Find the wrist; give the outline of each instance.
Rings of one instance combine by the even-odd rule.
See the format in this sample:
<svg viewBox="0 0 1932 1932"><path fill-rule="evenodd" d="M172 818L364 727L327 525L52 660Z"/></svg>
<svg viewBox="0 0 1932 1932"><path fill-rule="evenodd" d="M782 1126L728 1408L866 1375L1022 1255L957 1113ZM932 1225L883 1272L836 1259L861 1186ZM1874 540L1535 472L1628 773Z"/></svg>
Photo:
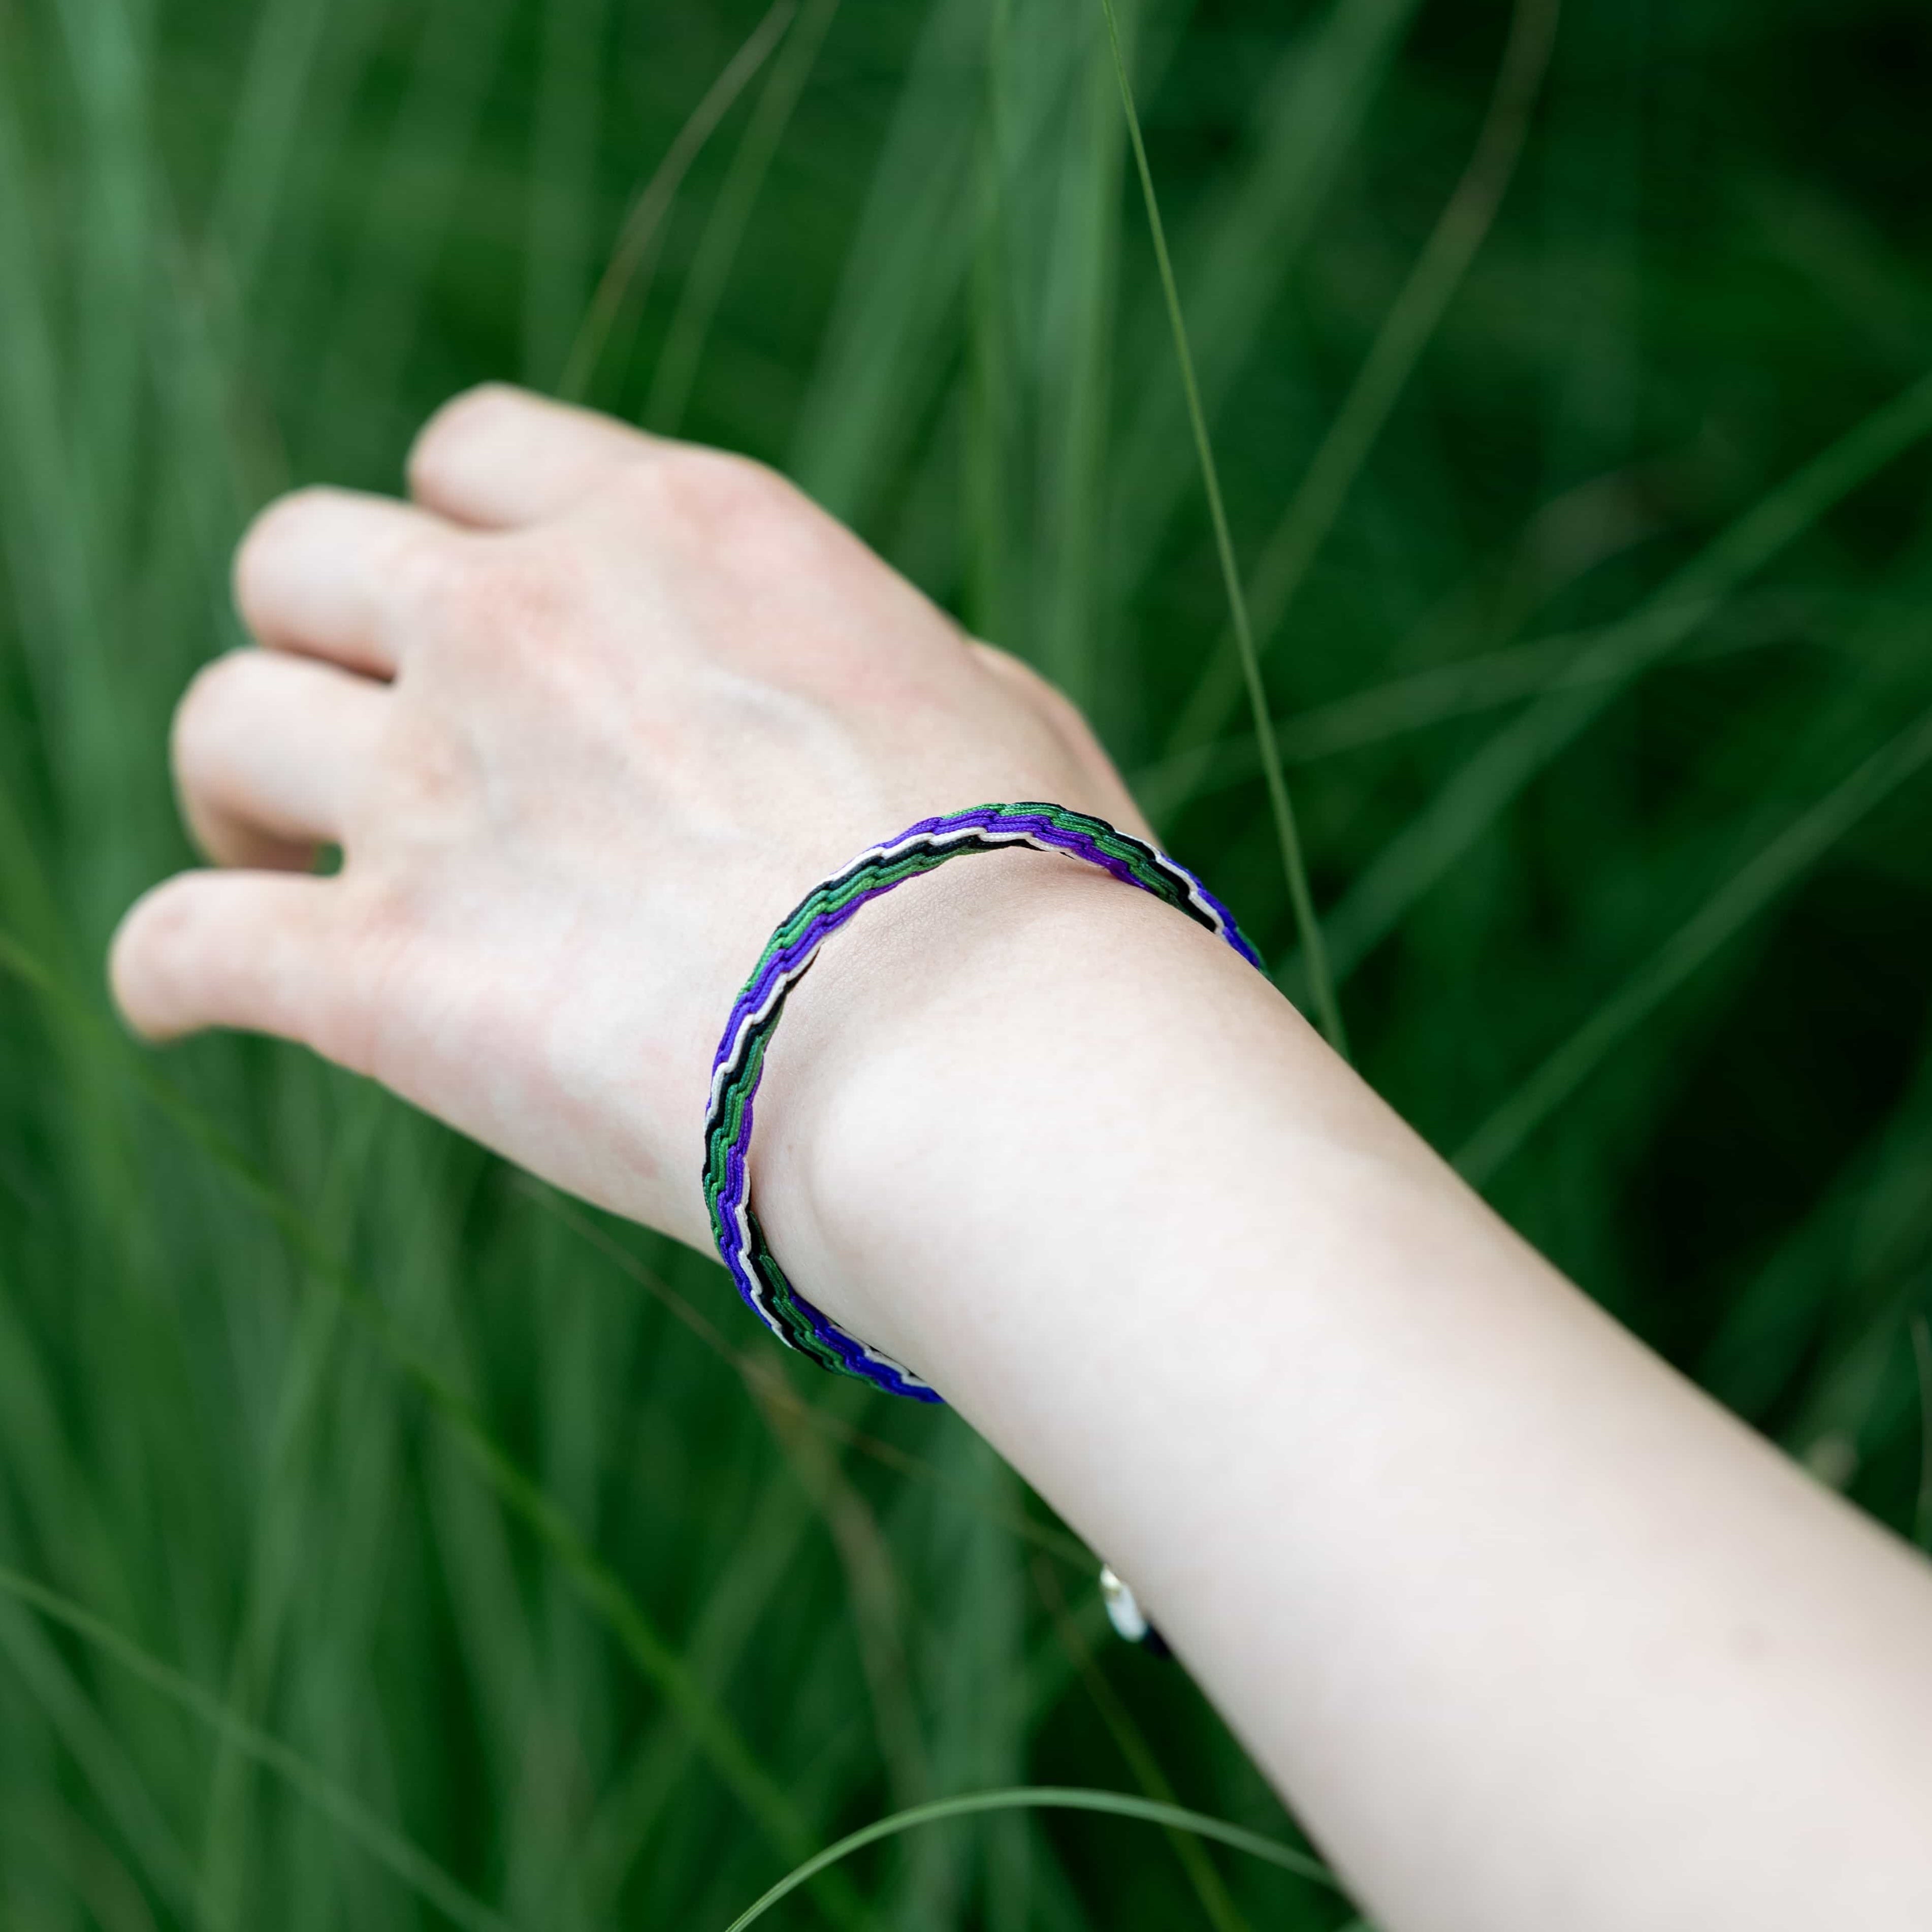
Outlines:
<svg viewBox="0 0 1932 1932"><path fill-rule="evenodd" d="M1247 1082L1256 1038L1299 1028L1287 1003L1222 938L1146 893L1060 857L1013 851L950 866L879 901L826 946L775 1036L760 1098L750 1184L770 1250L797 1292L845 1330L926 1377L940 1364L945 1394L961 1396L959 1348L981 1340L975 1325L1018 1292L1084 1308L1097 1250L1126 1234L1180 1158L1217 1142L1229 1118L1222 1101ZM1156 1274L1170 1293L1184 1280L1184 1252Z"/></svg>
<svg viewBox="0 0 1932 1932"><path fill-rule="evenodd" d="M1136 920L1150 912L1188 931L1186 920L1104 875L1060 856L1018 848L957 861L880 898L830 941L791 998L765 1063L752 1159L752 1198L772 1250L800 1292L848 1328L896 1355L919 1344L902 1285L902 1237L941 1228L946 1172L1004 1128L1003 1114L1034 1102L1040 1037L1055 1034L1070 1043L1067 1009L1098 965L1132 946ZM982 1077L962 1081L969 1064Z"/></svg>

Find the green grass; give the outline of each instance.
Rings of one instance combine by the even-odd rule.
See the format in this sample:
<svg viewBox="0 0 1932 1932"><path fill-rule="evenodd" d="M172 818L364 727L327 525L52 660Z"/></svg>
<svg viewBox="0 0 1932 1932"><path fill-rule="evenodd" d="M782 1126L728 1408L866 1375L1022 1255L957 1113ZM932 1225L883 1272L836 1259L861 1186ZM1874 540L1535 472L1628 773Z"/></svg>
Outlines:
<svg viewBox="0 0 1932 1932"><path fill-rule="evenodd" d="M1930 260L1918 130L1932 34L1904 0L1692 2L1114 1L1222 506L1213 517L1100 0L807 0L632 8L580 0L0 0L0 1926L43 1928L724 1926L810 1854L895 1813L1029 1786L1125 1793L1138 1820L1022 1805L878 1837L761 1922L930 1928L1340 1927L1351 1909L1322 1883L1156 1826L1189 1811L1292 1850L1296 1828L1186 1678L1108 1637L1078 1542L952 1418L868 1400L772 1352L710 1263L557 1198L380 1094L275 1045L224 1038L142 1055L106 1019L100 950L126 901L185 856L164 773L166 718L192 667L234 639L225 560L255 507L308 478L394 488L409 432L454 387L508 375L779 462L942 602L1043 667L1088 706L1174 848L1228 896L1292 992L1316 1004L1282 850L1288 796L1352 1048L1366 1074L1593 1293L1725 1400L1897 1529L1932 1537L1932 1082L1924 961L1932 952ZM1252 618L1252 685L1231 631L1231 586Z"/></svg>

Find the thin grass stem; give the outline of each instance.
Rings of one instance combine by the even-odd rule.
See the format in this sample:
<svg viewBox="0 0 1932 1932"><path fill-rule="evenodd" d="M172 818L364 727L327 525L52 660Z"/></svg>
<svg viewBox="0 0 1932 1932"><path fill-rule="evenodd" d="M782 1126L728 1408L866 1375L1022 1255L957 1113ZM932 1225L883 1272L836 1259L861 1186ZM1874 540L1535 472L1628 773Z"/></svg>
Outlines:
<svg viewBox="0 0 1932 1932"><path fill-rule="evenodd" d="M1101 0L1132 152L1134 155L1216 542L1216 546L1267 782L1276 836L1305 961L1307 986L1322 1029L1337 1053L1347 1055L1346 1037L1306 872L1300 841L1260 670L1172 263L1132 91L1114 0Z"/></svg>
<svg viewBox="0 0 1932 1932"><path fill-rule="evenodd" d="M280 1778L426 1902L466 1932L516 1932L510 1921L472 1896L433 1859L292 1748L238 1716L200 1684L169 1666L86 1608L10 1568L0 1566L0 1589L82 1639L209 1729L228 1747L244 1754Z"/></svg>
<svg viewBox="0 0 1932 1932"><path fill-rule="evenodd" d="M1299 765L1379 746L1450 722L1618 675L1616 667L1595 658L1589 649L1620 627L1606 625L1545 636L1358 689L1338 700L1276 719L1277 742L1285 762ZM1167 755L1130 775L1135 798L1157 826L1186 805L1255 776L1260 759L1251 734ZM1796 610L1790 598L1778 597L1748 607L1732 606L1727 616L1751 617L1754 626L1742 634L1732 626L1694 655L1699 663L1770 646L1790 636L1792 622L1810 614Z"/></svg>
<svg viewBox="0 0 1932 1932"><path fill-rule="evenodd" d="M564 400L586 400L614 327L625 307L639 307L648 292L667 220L686 174L722 120L773 50L796 12L796 0L776 0L698 104L632 206L565 364L557 393Z"/></svg>
<svg viewBox="0 0 1932 1932"><path fill-rule="evenodd" d="M1600 1062L1674 990L1799 878L1835 842L1932 758L1932 711L1862 764L1851 775L1726 882L1616 994L1603 1005L1490 1115L1455 1156L1455 1166L1473 1184L1483 1185Z"/></svg>
<svg viewBox="0 0 1932 1932"><path fill-rule="evenodd" d="M1550 693L1498 731L1450 776L1430 802L1355 880L1327 922L1333 970L1345 978L1522 793L1634 680L1702 628L1736 590L1851 493L1932 431L1932 374L1883 404L1743 513L1620 623L1608 628L1577 664L1569 687Z"/></svg>
<svg viewBox="0 0 1932 1932"><path fill-rule="evenodd" d="M851 1853L880 1840L925 1826L966 1816L1015 1810L1061 1810L1094 1813L1158 1824L1218 1842L1334 1890L1340 1888L1332 1874L1308 1855L1258 1834L1177 1805L1124 1793L1059 1786L1021 1786L965 1794L910 1808L854 1832L806 1862L776 1884L731 1923L726 1932L742 1932L800 1885Z"/></svg>
<svg viewBox="0 0 1932 1932"><path fill-rule="evenodd" d="M795 1857L809 1839L805 1821L786 1793L758 1761L732 1720L693 1678L681 1658L656 1630L626 1586L590 1546L553 1499L496 1441L472 1403L401 1334L381 1303L328 1248L302 1213L219 1127L151 1066L124 1049L118 1037L8 935L0 934L0 965L51 1002L128 1065L142 1090L277 1226L314 1273L362 1324L394 1366L426 1400L500 1501L551 1552L585 1604L615 1637L641 1673L679 1713L716 1772L782 1855ZM848 1888L837 1886L820 1901L838 1924L856 1925L863 1912Z"/></svg>
<svg viewBox="0 0 1932 1932"><path fill-rule="evenodd" d="M716 310L760 190L841 3L841 0L808 0L758 99L709 218L685 281L653 375L643 417L646 426L664 436L677 434Z"/></svg>
<svg viewBox="0 0 1932 1932"><path fill-rule="evenodd" d="M1381 328L1336 416L1301 478L1252 573L1249 593L1256 648L1264 651L1285 616L1487 233L1514 172L1555 43L1561 0L1517 0L1494 89L1470 160ZM1177 721L1167 746L1170 754L1194 747L1212 734L1240 694L1240 667L1225 638Z"/></svg>
<svg viewBox="0 0 1932 1932"><path fill-rule="evenodd" d="M1048 1608L1058 1639L1126 1763L1146 1796L1162 1803L1178 1802L1176 1794L1139 1726L1095 1660L1076 1622L1070 1614L1058 1580L1049 1568L1036 1558L1033 1568L1036 1586ZM1198 1837L1171 1827L1166 1834L1208 1922L1217 1932L1248 1932L1247 1924Z"/></svg>
<svg viewBox="0 0 1932 1932"><path fill-rule="evenodd" d="M66 1660L22 1607L10 1604L0 1611L0 1649L47 1722L50 1733L92 1792L102 1813L126 1846L156 1898L185 1926L206 1932L206 1919L190 1862L128 1750L128 1741L76 1679Z"/></svg>

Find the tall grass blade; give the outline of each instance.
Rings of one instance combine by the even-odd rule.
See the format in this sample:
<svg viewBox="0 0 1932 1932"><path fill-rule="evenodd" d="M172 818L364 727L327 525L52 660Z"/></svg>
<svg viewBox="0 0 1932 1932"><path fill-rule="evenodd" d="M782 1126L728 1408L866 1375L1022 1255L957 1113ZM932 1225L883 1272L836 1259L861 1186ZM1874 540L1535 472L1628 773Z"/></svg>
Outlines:
<svg viewBox="0 0 1932 1932"><path fill-rule="evenodd" d="M428 1903L466 1932L514 1932L509 1922L472 1896L441 1868L347 1790L330 1779L289 1746L240 1718L200 1684L159 1660L88 1610L14 1570L0 1565L0 1589L80 1636L164 1696L184 1709L224 1742L272 1771Z"/></svg>
<svg viewBox="0 0 1932 1932"><path fill-rule="evenodd" d="M1589 650L1619 626L1600 625L1542 638L1406 674L1275 720L1278 746L1286 764L1307 764L1381 746L1463 718L1620 675L1617 665L1592 657ZM1157 826L1184 807L1259 775L1259 754L1250 734L1161 758L1129 774L1133 795ZM1759 602L1734 601L1706 627L1704 644L1682 655L1677 662L1706 663L1791 641L1816 628L1820 645L1844 645L1828 610L1796 607L1788 598L1770 596Z"/></svg>
<svg viewBox="0 0 1932 1932"><path fill-rule="evenodd" d="M796 1410L774 1404L760 1406L796 1480L809 1497L837 1551L869 1699L877 1742L893 1801L902 1806L920 1802L933 1787L930 1763L909 1673L904 1612L904 1590L875 1511L841 1468L838 1456L826 1438L801 1425Z"/></svg>
<svg viewBox="0 0 1932 1932"><path fill-rule="evenodd" d="M1254 356L1284 290L1303 268L1315 226L1354 156L1362 152L1366 124L1418 9L1418 0L1334 0L1319 21L1291 40L1258 88L1250 120L1254 156L1240 178L1209 203L1180 238L1180 279L1190 290L1190 339L1207 419L1214 423ZM1162 532L1191 482L1184 402L1171 385L1150 380L1168 352L1150 328L1145 344L1136 331L1124 360L1129 394L1141 398L1120 437L1113 542L1130 572L1157 553ZM1150 25L1160 22L1160 10L1148 10Z"/></svg>
<svg viewBox="0 0 1932 1932"><path fill-rule="evenodd" d="M964 572L962 604L966 624L981 637L1013 642L1018 608L1028 601L1019 582L1028 558L1010 539L1018 413L1017 331L1012 275L1009 271L1018 225L1019 86L1023 76L1015 58L1014 0L992 0L988 10L984 105L974 161L974 245L968 280L966 370L962 384ZM1040 49L1029 47L1028 71L1040 64Z"/></svg>
<svg viewBox="0 0 1932 1932"><path fill-rule="evenodd" d="M985 31L983 0L934 0L868 184L785 465L802 487L837 516L862 526L914 436L922 412L943 380L946 358L942 340L976 238L970 198L979 102L959 82L961 73L976 71Z"/></svg>
<svg viewBox="0 0 1932 1932"><path fill-rule="evenodd" d="M680 427L706 339L758 196L838 9L841 0L807 0L758 99L711 212L682 287L652 379L643 417L646 426L664 435L675 435Z"/></svg>
<svg viewBox="0 0 1932 1932"><path fill-rule="evenodd" d="M1789 887L1834 843L1932 758L1932 712L1863 763L1836 788L1732 877L1614 997L1603 1004L1512 1096L1500 1105L1455 1156L1455 1166L1474 1184L1480 1186L1621 1040L1702 964Z"/></svg>
<svg viewBox="0 0 1932 1932"><path fill-rule="evenodd" d="M1628 684L1696 632L1737 589L1852 491L1932 430L1932 376L1925 377L1880 408L1754 506L1660 588L1625 622L1607 632L1576 665L1575 687L1553 692L1495 736L1442 785L1431 803L1384 848L1328 919L1334 970L1344 978L1551 761L1602 713Z"/></svg>
<svg viewBox="0 0 1932 1932"><path fill-rule="evenodd" d="M610 22L608 0L552 0L545 8L536 96L532 110L526 199L521 349L524 380L532 389L548 389L560 381L583 320L591 255L604 43Z"/></svg>
<svg viewBox="0 0 1932 1932"><path fill-rule="evenodd" d="M382 41L395 0L276 0L257 17L212 202L202 249L206 279L225 327L224 345L230 376L245 392L244 373L264 386L253 398L256 430L278 443L268 389L286 376L287 359L312 353L311 319L324 320L323 340L373 297L366 287L344 308L329 248L328 196L321 192L352 141L358 94L386 50Z"/></svg>
<svg viewBox="0 0 1932 1932"><path fill-rule="evenodd" d="M136 1860L142 1874L166 1906L190 1925L201 1922L192 1868L150 1789L128 1756L125 1743L76 1682L64 1660L40 1630L14 1606L0 1606L0 1647L47 1718L52 1732Z"/></svg>
<svg viewBox="0 0 1932 1932"><path fill-rule="evenodd" d="M1118 314L1124 130L1108 63L1090 57L1078 60L1069 79L1057 204L1052 211L1053 242L1041 297L1039 355L1044 368L1038 542L1032 560L1043 580L1036 601L1040 634L1032 641L1040 667L1106 731L1112 722L1102 706L1118 687L1103 674L1113 655L1102 645L1108 574L1105 542Z"/></svg>
<svg viewBox="0 0 1932 1932"><path fill-rule="evenodd" d="M812 1522L788 1472L775 1475L746 1522L744 1534L706 1598L687 1648L688 1662L699 1682L718 1695L742 1665L796 1564ZM592 1922L606 1921L614 1911L619 1892L656 1833L662 1831L680 1786L689 1774L694 1746L689 1730L668 1712L649 1726L602 1793L581 1834L574 1872L577 1891Z"/></svg>
<svg viewBox="0 0 1932 1932"><path fill-rule="evenodd" d="M586 400L613 328L627 307L634 311L646 296L668 219L686 175L718 124L764 64L792 20L797 0L776 0L698 104L632 205L565 363L557 393L566 400Z"/></svg>
<svg viewBox="0 0 1932 1932"><path fill-rule="evenodd" d="M1256 646L1264 651L1280 626L1489 230L1514 172L1555 44L1562 0L1516 0L1493 92L1469 161L1384 322L1344 402L1250 574L1248 596ZM1216 730L1240 696L1243 669L1232 638L1224 638L1179 716L1167 744L1170 754L1197 746Z"/></svg>
<svg viewBox="0 0 1932 1932"><path fill-rule="evenodd" d="M1913 1276L1932 1247L1932 1200L1923 1179L1932 1168L1932 1058L1922 1058L1908 1091L1856 1156L1844 1162L1826 1192L1736 1294L1697 1366L1700 1383L1747 1420L1771 1428L1798 1397L1786 1439L1810 1440L1826 1418L1820 1402L1852 1335L1882 1320L1888 1324L1888 1342L1896 1338L1898 1283Z"/></svg>
<svg viewBox="0 0 1932 1932"><path fill-rule="evenodd" d="M154 193L153 140L149 124L149 24L146 12L118 0L59 0L55 11L63 32L86 136L85 196L77 226L78 280L73 394L76 460L86 475L99 532L122 538L131 511L139 416L144 397L142 320L148 297Z"/></svg>
<svg viewBox="0 0 1932 1932"><path fill-rule="evenodd" d="M112 757L103 711L75 703L71 683L105 676L99 596L87 547L98 520L59 403L64 386L34 237L27 159L6 74L0 72L0 479L8 572L19 604L20 632L44 730L52 736L62 754L56 762L71 824L85 833L98 815L95 786Z"/></svg>
<svg viewBox="0 0 1932 1932"><path fill-rule="evenodd" d="M370 185L371 196L356 269L328 329L328 352L320 376L302 391L312 428L326 434L339 461L366 463L380 439L386 452L410 353L416 344L434 272L448 239L464 176L514 16L514 0L434 0L422 23L408 76Z"/></svg>
<svg viewBox="0 0 1932 1932"><path fill-rule="evenodd" d="M251 290L299 150L303 130L302 110L335 7L332 0L270 0L257 14L221 173L215 190L210 232L219 238L236 295L243 299Z"/></svg>
<svg viewBox="0 0 1932 1932"><path fill-rule="evenodd" d="M322 1244L301 1212L220 1129L156 1071L123 1052L142 1089L271 1220L425 1399L500 1499L549 1550L587 1605L689 1728L712 1768L782 1853L794 1856L807 1836L806 1824L786 1794L759 1763L728 1717L694 1682L683 1660L656 1630L622 1580L591 1549L550 1496L496 1442L472 1403L400 1333L386 1309ZM110 1052L120 1044L12 940L0 934L0 965L92 1029ZM850 1922L855 1907L850 1899L835 1894L831 1908L842 1922Z"/></svg>
<svg viewBox="0 0 1932 1932"><path fill-rule="evenodd" d="M1306 981L1319 1022L1332 1047L1346 1056L1346 1039L1303 858L1300 840L1247 616L1244 595L1222 498L1219 476L1200 400L1187 335L1132 91L1113 0L1102 0L1117 77L1152 239L1244 676L1246 680L1286 877L1306 966Z"/></svg>

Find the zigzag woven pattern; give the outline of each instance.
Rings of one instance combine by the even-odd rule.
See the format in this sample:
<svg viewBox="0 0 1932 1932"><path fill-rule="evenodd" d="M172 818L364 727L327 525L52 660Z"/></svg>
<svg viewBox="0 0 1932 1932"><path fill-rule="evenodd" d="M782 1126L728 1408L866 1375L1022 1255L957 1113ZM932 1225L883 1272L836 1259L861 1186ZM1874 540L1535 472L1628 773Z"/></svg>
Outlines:
<svg viewBox="0 0 1932 1932"><path fill-rule="evenodd" d="M930 1402L941 1398L913 1371L848 1334L794 1289L770 1250L749 1199L748 1156L754 1127L754 1103L766 1052L790 992L811 966L821 945L872 900L956 857L1023 846L1057 853L1091 865L1175 908L1225 940L1252 965L1262 963L1222 904L1186 867L1102 820L1048 802L993 803L921 821L890 841L866 851L838 875L814 888L779 926L734 1004L715 1060L705 1132L704 1193L719 1252L741 1294L778 1340L836 1372L848 1373L895 1394Z"/></svg>

